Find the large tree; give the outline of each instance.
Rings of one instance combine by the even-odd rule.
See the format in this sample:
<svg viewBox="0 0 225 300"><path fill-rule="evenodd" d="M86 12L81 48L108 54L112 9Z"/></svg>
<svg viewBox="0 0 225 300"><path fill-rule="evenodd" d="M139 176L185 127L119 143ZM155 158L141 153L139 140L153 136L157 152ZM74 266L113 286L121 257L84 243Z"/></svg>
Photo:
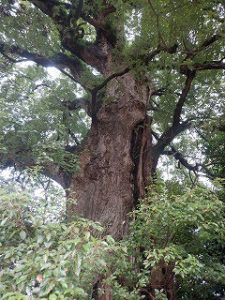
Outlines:
<svg viewBox="0 0 225 300"><path fill-rule="evenodd" d="M194 173L203 172L213 176L207 166L203 164L204 155L194 162L186 157L193 153L198 159L199 147L199 139L205 140L204 130L209 121L217 122L217 115L222 115L224 91L223 72L225 68L224 55L224 23L225 7L223 1L184 0L180 1L130 0L67 1L49 0L9 1L1 0L1 17L0 46L2 73L1 93L2 119L1 124L2 130L0 159L2 168L13 166L18 169L34 168L62 185L68 195L67 218L77 214L102 223L108 233L119 239L126 235L129 223L129 213L136 207L139 201L145 194L146 188L156 175L158 162L161 156L170 155L189 171ZM43 68L55 67L63 74L53 82L48 78ZM193 133L192 144L190 137ZM90 127L88 115L91 121Z"/></svg>

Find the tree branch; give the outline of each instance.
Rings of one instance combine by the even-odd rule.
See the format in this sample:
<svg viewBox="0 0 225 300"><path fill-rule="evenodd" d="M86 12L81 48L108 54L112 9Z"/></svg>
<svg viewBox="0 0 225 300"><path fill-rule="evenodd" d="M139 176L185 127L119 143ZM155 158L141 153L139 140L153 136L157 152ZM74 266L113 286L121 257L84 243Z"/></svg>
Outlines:
<svg viewBox="0 0 225 300"><path fill-rule="evenodd" d="M66 11L61 8L67 9L71 9L72 7L72 5L67 3L63 3L59 1L55 0L47 0L49 1L41 0L27 0L30 2L35 6L38 8L45 14L52 18L52 19L56 24L64 26L68 26L69 24L69 20L65 12Z"/></svg>
<svg viewBox="0 0 225 300"><path fill-rule="evenodd" d="M69 4L63 3L56 0L45 1L41 0L28 0L38 8L45 14L49 16L54 22L60 34L61 42L62 46L69 51L89 65L95 68L102 73L104 70L104 65L106 60L106 56L103 48L101 44L87 42L80 38L76 37L75 33L77 25L73 25L76 27L71 27L70 21L70 17L73 6ZM85 14L82 12L80 12L80 17L83 17L86 22L87 19L90 23L91 17L85 18ZM66 9L61 9L64 7ZM94 19L91 20L94 21Z"/></svg>
<svg viewBox="0 0 225 300"><path fill-rule="evenodd" d="M212 70L225 70L225 62L223 62L224 58L223 58L219 61L212 61L201 63L195 63L193 66L193 67L195 71Z"/></svg>
<svg viewBox="0 0 225 300"><path fill-rule="evenodd" d="M217 33L210 37L209 37L204 41L203 41L201 45L195 49L188 49L186 58L184 59L193 59L196 55L202 51L203 51L212 45L217 41L221 39L222 38L222 34Z"/></svg>
<svg viewBox="0 0 225 300"><path fill-rule="evenodd" d="M95 88L91 91L96 92L100 90L107 85L108 82L117 77L122 76L127 73L131 70L131 67L126 67L125 69L119 72L114 73L112 74L107 78L99 85L95 87ZM171 53L173 53L169 51L174 51L170 49L172 48L168 48L166 49L165 47L158 49L156 49L154 50L145 57L146 63L149 62L158 54L163 50L164 51ZM152 95L157 95L153 93ZM174 46L171 47L173 48Z"/></svg>
<svg viewBox="0 0 225 300"><path fill-rule="evenodd" d="M187 121L185 121L185 122L177 124L174 126L169 127L160 137L157 137L157 142L153 147L153 151L160 154L164 151L165 147L169 145L177 135L190 128L191 126L191 122ZM156 135L155 136L156 138Z"/></svg>
<svg viewBox="0 0 225 300"><path fill-rule="evenodd" d="M127 67L126 68L119 72L111 74L108 78L107 78L99 85L95 87L92 91L92 92L96 92L95 93L102 89L103 88L108 84L108 82L117 77L122 76L130 71L130 69L131 68Z"/></svg>
<svg viewBox="0 0 225 300"><path fill-rule="evenodd" d="M17 60L11 57L5 53L0 51L3 56L10 62L13 64L24 62L27 62L29 60L27 59L23 59Z"/></svg>
<svg viewBox="0 0 225 300"><path fill-rule="evenodd" d="M146 64L147 64L153 60L153 58L159 54L159 53L164 52L171 54L172 54L176 53L178 48L178 44L176 43L172 45L173 46L168 47L165 45L159 45L157 48L146 55L142 55L141 57Z"/></svg>
<svg viewBox="0 0 225 300"><path fill-rule="evenodd" d="M171 150L169 151L163 151L163 153L161 154L168 155L173 155L175 159L179 161L181 165L182 165L187 169L190 171L197 172L199 170L200 164L196 163L195 165L190 164L179 151L177 151L171 144L170 146Z"/></svg>
<svg viewBox="0 0 225 300"><path fill-rule="evenodd" d="M173 125L171 126L176 126L180 123L183 106L185 102L191 87L191 85L196 73L194 72L196 71L191 71L189 72L188 72L184 87L182 90L182 92L178 101L175 108L173 116Z"/></svg>
<svg viewBox="0 0 225 300"><path fill-rule="evenodd" d="M155 166L155 168L159 158L159 157L163 152L166 146L168 146L173 140L176 136L187 129L191 127L191 122L188 120L184 122L180 123L181 121L181 116L184 104L186 100L191 87L192 82L195 76L195 71L189 71L186 76L187 76L185 83L180 96L176 105L173 115L173 121L171 126L159 137L155 136L156 140L157 138L157 142L153 147L153 154Z"/></svg>
<svg viewBox="0 0 225 300"><path fill-rule="evenodd" d="M189 163L185 157L171 145L170 146L171 150L165 151L164 150L162 154L167 155L173 155L176 160L187 169L195 173L201 171L203 171L210 179L214 179L217 177L215 173L214 175L207 167L208 166L201 163L195 163L195 165Z"/></svg>
<svg viewBox="0 0 225 300"><path fill-rule="evenodd" d="M35 161L33 157L32 159L32 150L30 149L24 149L16 151L16 149L14 149L15 151L7 153L0 153L0 169L3 169L13 167L19 170L23 170L25 169L37 167L41 167L41 172L42 174L47 176L52 179L58 183L63 187L65 187L64 180L64 173L65 173L57 164L50 162L49 162L44 165L43 166L36 162Z"/></svg>
<svg viewBox="0 0 225 300"><path fill-rule="evenodd" d="M152 166L152 170L153 174L155 172L158 161L161 154L163 154L165 148L173 141L175 137L192 126L191 122L187 121L186 121L182 123L179 123L168 128L160 137L154 132L152 132L153 136L156 138L157 142L152 148L152 155L153 159Z"/></svg>
<svg viewBox="0 0 225 300"><path fill-rule="evenodd" d="M201 63L195 63L194 62L190 69L185 63L185 61L189 59L193 60L196 55L205 50L224 37L224 28L223 30L222 28L221 33L217 33L206 39L197 48L193 49L188 49L187 51L187 55L185 59L183 64L181 64L180 69L181 74L187 74L190 70L195 71L209 70L216 69L225 69L225 64L223 61L225 57L221 58L221 60L217 61L212 61Z"/></svg>
<svg viewBox="0 0 225 300"><path fill-rule="evenodd" d="M222 38L222 35L220 34L216 34L206 39L196 50L196 52L199 52L207 48L217 41Z"/></svg>
<svg viewBox="0 0 225 300"><path fill-rule="evenodd" d="M46 67L55 67L72 80L78 83L86 89L83 77L84 73L86 74L88 71L88 76L94 76L84 65L77 57L72 58L65 55L66 54L59 53L51 57L46 57L37 53L30 52L18 46L14 45L8 45L0 41L0 53L9 60L13 63L21 62L25 60L17 60L8 55L14 55L24 57L26 61L32 61L41 66ZM66 71L66 67L70 70L71 74Z"/></svg>

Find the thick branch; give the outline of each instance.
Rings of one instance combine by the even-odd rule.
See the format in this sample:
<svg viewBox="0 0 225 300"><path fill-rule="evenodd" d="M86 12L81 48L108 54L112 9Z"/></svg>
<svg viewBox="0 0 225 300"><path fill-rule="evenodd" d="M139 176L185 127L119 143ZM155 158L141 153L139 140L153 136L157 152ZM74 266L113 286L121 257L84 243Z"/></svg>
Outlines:
<svg viewBox="0 0 225 300"><path fill-rule="evenodd" d="M96 44L88 43L79 43L79 41L75 41L73 35L71 34L72 35L67 35L63 37L62 38L62 46L69 51L89 65L97 69L100 73L104 73L107 56L106 54L100 45Z"/></svg>
<svg viewBox="0 0 225 300"><path fill-rule="evenodd" d="M200 45L198 49L196 49L196 52L199 52L207 48L217 41L222 38L222 35L220 34L216 34L208 38Z"/></svg>
<svg viewBox="0 0 225 300"><path fill-rule="evenodd" d="M167 130L159 137L158 136L158 141L156 145L153 146L154 150L154 152L161 154L165 148L167 146L172 142L175 137L184 131L190 128L191 127L191 123L187 121L184 122L176 125L177 126L172 126Z"/></svg>
<svg viewBox="0 0 225 300"><path fill-rule="evenodd" d="M62 8L71 9L72 6L70 4L59 2L61 1L53 0L47 0L49 1L41 0L29 0L30 2L38 8L45 14L52 18L52 19L55 23L60 25L67 26L69 25L69 20L65 12Z"/></svg>
<svg viewBox="0 0 225 300"><path fill-rule="evenodd" d="M24 60L17 60L10 56L18 56L23 57L27 60L33 61L33 62L44 67L55 67L72 80L80 84L85 88L83 80L83 76L87 71L90 76L94 76L92 74L84 65L77 57L73 58L69 57L64 54L60 53L55 55L51 57L47 57L34 52L30 52L18 46L12 45L10 46L0 41L0 53L9 60L13 63L20 62ZM71 74L64 70L67 68L70 70Z"/></svg>
<svg viewBox="0 0 225 300"><path fill-rule="evenodd" d="M5 59L13 64L24 62L26 62L29 60L27 59L15 59L12 57L11 57L2 51L2 53L1 51L0 49L1 54L2 54L4 58L7 58Z"/></svg>
<svg viewBox="0 0 225 300"><path fill-rule="evenodd" d="M95 68L100 72L104 72L104 66L106 59L106 57L101 45L94 43L87 42L80 38L76 37L76 24L74 28L70 25L70 15L72 8L72 6L68 4L64 4L58 1L54 0L47 1L39 0L28 0L32 3L38 8L45 14L49 16L55 23L60 34L61 42L62 46L66 49L71 52L86 63L91 66ZM81 18L85 14L81 12ZM66 8L67 11L63 10L62 7Z"/></svg>
<svg viewBox="0 0 225 300"><path fill-rule="evenodd" d="M38 167L36 166L41 167L41 168L40 172L58 183L63 187L65 188L64 175L66 174L57 164L50 162L43 164L45 165L40 165L39 163L35 162L35 160L32 156L32 150L30 149L23 149L25 150L21 150L8 153L0 153L0 169L3 169L13 167L19 170L23 170L29 168Z"/></svg>
<svg viewBox="0 0 225 300"><path fill-rule="evenodd" d="M83 12L82 12L81 16L83 20L84 20L88 23L93 26L97 29L101 29L105 31L107 30L105 25L106 17L110 14L116 11L116 9L113 5L109 4L107 4L107 1L104 1L104 3L102 11L98 13L98 17L97 18L92 16L90 16L90 14Z"/></svg>
<svg viewBox="0 0 225 300"><path fill-rule="evenodd" d="M90 92L92 97L91 98L85 97L76 98L75 100L63 102L62 103L63 106L70 110L84 109L88 115L94 117L94 116L99 108L96 107L97 101L97 96L100 90L104 88L111 80L117 77L122 76L128 72L130 71L130 70L129 66L121 71L116 73L111 74L108 78L106 78L103 82L92 89L89 89ZM101 105L101 101L98 101L98 105Z"/></svg>
<svg viewBox="0 0 225 300"><path fill-rule="evenodd" d="M221 70L219 69L224 70L225 68L225 63L222 58L222 60L218 61L212 61L201 63L195 63L193 66L194 70L198 71L207 70Z"/></svg>

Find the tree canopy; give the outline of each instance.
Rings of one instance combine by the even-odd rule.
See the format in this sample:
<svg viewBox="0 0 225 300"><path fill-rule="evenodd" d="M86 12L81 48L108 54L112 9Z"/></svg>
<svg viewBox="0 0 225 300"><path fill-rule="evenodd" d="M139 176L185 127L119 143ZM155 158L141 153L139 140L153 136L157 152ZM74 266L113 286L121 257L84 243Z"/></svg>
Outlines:
<svg viewBox="0 0 225 300"><path fill-rule="evenodd" d="M57 162L67 153L55 154L54 148L69 149L68 146L76 146L86 135L90 122L85 121L85 112L90 115L93 92L100 93L111 79L131 69L135 76L148 76L154 88L148 109L153 121L154 136L157 141L154 146L155 160L162 154L169 154L173 156L192 171L207 171L207 165L212 169L213 160L201 166L204 161L203 156L199 159L193 160L194 165L189 165L178 153L186 155L185 151L192 152L197 156L197 147L208 146L207 138L209 131L218 136L219 128L223 127L224 76L221 70L225 69L224 62L224 7L222 1L134 1L110 1L106 3L84 1L82 13L77 20L75 15L77 3L68 1L47 1L1 1L1 42L0 46L2 63L1 104L2 110L1 127L3 132L1 162L5 166L14 164L31 165L38 164L38 149L48 157ZM113 46L113 55L122 63L114 66L113 74L106 75L98 64L86 56L86 51L97 56L102 30ZM77 26L83 30L85 36L76 38L75 45L76 49L71 49L66 35ZM51 80L43 67L54 66L62 72L59 78ZM186 131L194 136L191 142L183 133L176 141L175 149L170 147L176 136ZM25 151L29 151L29 161L23 161L27 155ZM105 103L111 100L100 95ZM43 152L43 146L47 151Z"/></svg>

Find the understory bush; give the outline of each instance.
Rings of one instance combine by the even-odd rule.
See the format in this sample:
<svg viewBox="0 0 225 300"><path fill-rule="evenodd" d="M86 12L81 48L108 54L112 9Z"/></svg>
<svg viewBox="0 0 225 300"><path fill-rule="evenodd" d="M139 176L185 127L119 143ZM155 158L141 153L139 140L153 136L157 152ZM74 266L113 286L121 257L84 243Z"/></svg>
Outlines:
<svg viewBox="0 0 225 300"><path fill-rule="evenodd" d="M162 262L167 266L173 266L178 299L220 299L224 292L225 286L225 268L223 254L225 238L225 216L224 205L214 192L202 187L180 192L172 192L164 185L157 185L150 190L135 211L131 213L132 220L128 236L122 241L116 241L110 236L104 234L104 229L100 224L80 218L75 219L69 222L66 221L44 224L33 213L30 197L26 194L10 193L1 188L0 193L0 299L22 300L29 299L79 299L93 299L93 288L96 282L100 281L111 288L115 300L128 299L133 300L144 299L143 292L150 284L153 270ZM156 299L167 299L164 292L161 288L156 291Z"/></svg>

